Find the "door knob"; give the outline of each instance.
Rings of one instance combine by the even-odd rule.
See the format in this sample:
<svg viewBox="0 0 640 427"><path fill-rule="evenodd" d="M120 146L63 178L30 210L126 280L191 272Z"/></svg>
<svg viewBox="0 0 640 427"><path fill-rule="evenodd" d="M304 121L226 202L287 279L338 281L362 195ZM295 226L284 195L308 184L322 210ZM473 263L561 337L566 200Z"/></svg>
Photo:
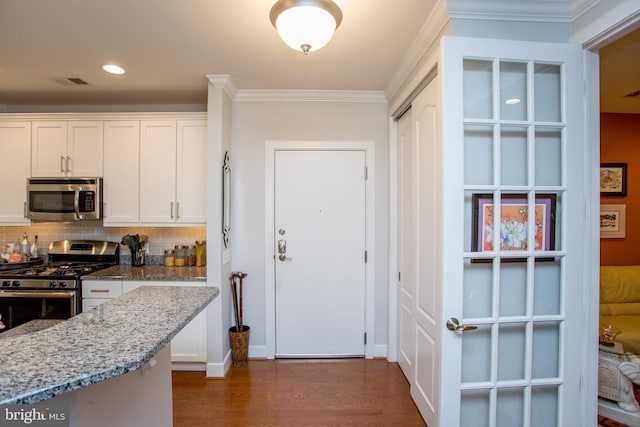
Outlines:
<svg viewBox="0 0 640 427"><path fill-rule="evenodd" d="M446 323L447 329L451 331L457 332L461 332L473 330L477 329L479 327L476 325L462 325L460 324L458 319L454 317L451 317Z"/></svg>

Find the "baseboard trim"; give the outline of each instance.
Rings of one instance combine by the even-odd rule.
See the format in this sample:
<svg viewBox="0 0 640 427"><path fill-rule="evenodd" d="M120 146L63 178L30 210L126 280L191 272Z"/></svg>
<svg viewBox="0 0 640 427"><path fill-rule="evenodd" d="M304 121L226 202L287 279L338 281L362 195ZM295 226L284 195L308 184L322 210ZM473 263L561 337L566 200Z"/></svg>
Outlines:
<svg viewBox="0 0 640 427"><path fill-rule="evenodd" d="M213 363L209 362L206 366L206 377L211 378L225 378L226 374L232 365L231 352L229 349L222 363Z"/></svg>
<svg viewBox="0 0 640 427"><path fill-rule="evenodd" d="M172 371L206 371L207 365L203 362L172 362Z"/></svg>
<svg viewBox="0 0 640 427"><path fill-rule="evenodd" d="M388 355L388 346L386 345L374 345L374 353L373 358L378 359L382 358L386 359Z"/></svg>

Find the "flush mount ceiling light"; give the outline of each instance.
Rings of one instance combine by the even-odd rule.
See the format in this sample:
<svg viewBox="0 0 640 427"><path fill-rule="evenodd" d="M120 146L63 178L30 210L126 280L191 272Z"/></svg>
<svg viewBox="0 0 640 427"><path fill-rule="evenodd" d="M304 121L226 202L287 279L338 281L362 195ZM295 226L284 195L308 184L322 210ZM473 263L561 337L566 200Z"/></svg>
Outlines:
<svg viewBox="0 0 640 427"><path fill-rule="evenodd" d="M342 13L338 5L331 0L278 0L273 6L270 13L270 19L285 44L295 50L300 50L306 54L324 47L330 40L334 32L339 26L342 20Z"/></svg>
<svg viewBox="0 0 640 427"><path fill-rule="evenodd" d="M113 74L122 75L120 74L125 74L125 70L121 67L117 65L113 64L107 64L102 66L102 69L107 72Z"/></svg>

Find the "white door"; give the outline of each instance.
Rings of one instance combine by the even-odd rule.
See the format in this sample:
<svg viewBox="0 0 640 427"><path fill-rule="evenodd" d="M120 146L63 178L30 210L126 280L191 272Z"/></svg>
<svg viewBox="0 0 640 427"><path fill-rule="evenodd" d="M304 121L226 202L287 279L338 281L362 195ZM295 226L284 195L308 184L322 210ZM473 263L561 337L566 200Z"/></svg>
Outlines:
<svg viewBox="0 0 640 427"><path fill-rule="evenodd" d="M413 101L410 109L398 122L400 174L399 216L400 222L399 273L399 364L409 380L411 395L428 425L433 426L436 422L437 402L438 391L437 387L440 368L440 297L441 267L439 256L442 240L439 231L441 223L440 205L433 202L441 200L442 170L440 139L440 79L437 75Z"/></svg>
<svg viewBox="0 0 640 427"><path fill-rule="evenodd" d="M365 356L365 226L365 151L331 151L309 150L305 151L275 151L274 215L275 277L276 357L306 357Z"/></svg>
<svg viewBox="0 0 640 427"><path fill-rule="evenodd" d="M585 195L582 102L581 48L569 45L444 37L438 70L441 83L432 82L411 106L411 131L399 122L400 200L407 203L400 206L399 361L410 383L412 396L430 427L566 426L591 424L596 421L577 419L582 403L595 396L581 396L582 353L588 334L583 331L581 304L583 300L585 245ZM429 94L435 84L441 88L443 95ZM437 119L439 99L443 119ZM442 122L442 137L435 133Z"/></svg>
<svg viewBox="0 0 640 427"><path fill-rule="evenodd" d="M587 335L583 333L581 303L583 299L585 247L585 185L582 98L583 77L581 47L570 45L445 37L442 44L443 112L443 158L442 284L440 418L436 426L563 426L592 424L595 420L576 420L582 402L591 397L581 396L582 348ZM478 328L464 331L465 325Z"/></svg>

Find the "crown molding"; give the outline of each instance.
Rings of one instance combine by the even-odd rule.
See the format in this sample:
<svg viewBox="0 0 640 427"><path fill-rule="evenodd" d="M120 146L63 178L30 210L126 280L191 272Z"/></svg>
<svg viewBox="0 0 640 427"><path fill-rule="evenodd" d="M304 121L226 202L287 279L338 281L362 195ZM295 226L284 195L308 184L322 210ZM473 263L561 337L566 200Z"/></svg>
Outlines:
<svg viewBox="0 0 640 427"><path fill-rule="evenodd" d="M222 89L226 92L230 99L234 99L238 91L230 75L226 74L208 74L206 76L212 86L217 89Z"/></svg>
<svg viewBox="0 0 640 427"><path fill-rule="evenodd" d="M516 21L568 23L572 21L571 1L567 0L563 1L553 0L522 1L504 0L447 0L447 4L449 16L453 19L495 20Z"/></svg>
<svg viewBox="0 0 640 427"><path fill-rule="evenodd" d="M420 81L428 71L433 67L430 63L422 73L419 69L420 65L428 50L432 46L439 43L440 37L450 21L446 4L444 0L440 0L435 5L431 13L418 33L398 65L392 77L386 87L385 92L389 100L397 103L403 101L401 93L406 87L412 77L418 78ZM410 92L414 88L410 87L405 91ZM417 74L421 75L416 77Z"/></svg>
<svg viewBox="0 0 640 427"><path fill-rule="evenodd" d="M232 100L242 102L289 102L293 101L304 102L351 102L374 103L387 103L388 101L383 91L336 91L314 90L238 90L234 99Z"/></svg>

